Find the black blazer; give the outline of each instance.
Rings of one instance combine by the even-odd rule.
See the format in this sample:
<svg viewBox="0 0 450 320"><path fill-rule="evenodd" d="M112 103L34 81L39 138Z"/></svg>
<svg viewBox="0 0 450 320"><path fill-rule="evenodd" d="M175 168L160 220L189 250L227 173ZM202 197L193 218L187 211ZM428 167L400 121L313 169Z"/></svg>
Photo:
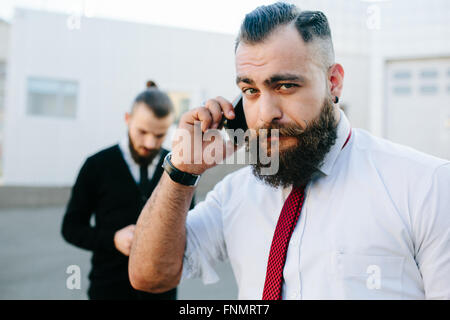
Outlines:
<svg viewBox="0 0 450 320"><path fill-rule="evenodd" d="M92 269L89 275L91 286L110 284L116 282L128 282L128 257L119 252L114 245L114 236L115 232L131 224L135 224L142 209L147 199L141 193L125 161L118 145L114 145L88 158L83 165L72 189L71 195L62 224L62 234L65 240L72 244L81 248L93 251L92 262ZM168 150L162 149L159 161L150 184L149 195L153 191L163 173L162 164ZM95 224L91 226L91 218L93 214L95 218ZM195 205L193 200L191 208Z"/></svg>

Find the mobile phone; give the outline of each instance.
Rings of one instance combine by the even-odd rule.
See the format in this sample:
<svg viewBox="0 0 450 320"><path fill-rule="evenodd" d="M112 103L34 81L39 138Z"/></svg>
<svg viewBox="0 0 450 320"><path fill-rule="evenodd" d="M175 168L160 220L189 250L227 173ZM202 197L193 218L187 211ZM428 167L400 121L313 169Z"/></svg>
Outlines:
<svg viewBox="0 0 450 320"><path fill-rule="evenodd" d="M242 94L240 94L233 100L232 104L234 108L235 118L233 119L227 119L223 116L223 126L227 129L232 129L234 130L241 129L245 132L248 129L244 112L243 105L243 99Z"/></svg>
<svg viewBox="0 0 450 320"><path fill-rule="evenodd" d="M242 139L238 139L238 135L236 135L236 130L241 129L243 130L243 135L247 130L248 128L244 112L243 105L243 99L242 94L239 94L232 103L234 110L235 115L234 119L228 119L224 117L222 119L222 126L226 129L233 129L227 132L229 137L237 147L241 147L243 143Z"/></svg>

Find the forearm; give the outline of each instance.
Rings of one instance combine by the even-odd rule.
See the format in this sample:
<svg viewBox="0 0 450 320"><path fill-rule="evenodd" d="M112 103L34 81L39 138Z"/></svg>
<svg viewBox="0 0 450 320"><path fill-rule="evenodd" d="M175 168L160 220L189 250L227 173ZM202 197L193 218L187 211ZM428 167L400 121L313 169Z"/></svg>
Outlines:
<svg viewBox="0 0 450 320"><path fill-rule="evenodd" d="M165 291L177 285L181 276L183 258L186 240L186 232L185 227L186 217L195 188L182 185L174 182L164 173L159 183L153 192L151 197L147 202L141 213L137 223L129 260L129 269L130 281L135 288L141 290L155 292Z"/></svg>

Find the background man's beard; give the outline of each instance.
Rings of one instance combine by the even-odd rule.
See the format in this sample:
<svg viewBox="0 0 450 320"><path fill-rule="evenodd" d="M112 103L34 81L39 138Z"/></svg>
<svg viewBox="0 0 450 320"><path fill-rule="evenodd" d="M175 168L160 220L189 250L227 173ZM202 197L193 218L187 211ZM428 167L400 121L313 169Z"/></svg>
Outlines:
<svg viewBox="0 0 450 320"><path fill-rule="evenodd" d="M141 156L135 148L132 142L130 135L128 135L129 141L129 149L132 157L135 162L139 165L147 165L147 166L151 163L158 153L159 153L160 149L152 149L148 156Z"/></svg>
<svg viewBox="0 0 450 320"><path fill-rule="evenodd" d="M334 115L334 106L331 98L327 98L324 103L319 117L310 123L305 130L299 127L281 127L275 124L259 129L276 129L280 129L279 136L288 136L295 137L297 141L296 145L285 150L279 150L279 166L278 170L275 174L267 175L262 175L260 169L270 167L271 164L262 164L257 156L257 163L252 165L253 174L259 179L268 184L274 187L286 187L290 185L299 186L307 184L320 167L326 155L334 144L337 137L337 128L336 119ZM258 141L258 147L261 148L261 141Z"/></svg>

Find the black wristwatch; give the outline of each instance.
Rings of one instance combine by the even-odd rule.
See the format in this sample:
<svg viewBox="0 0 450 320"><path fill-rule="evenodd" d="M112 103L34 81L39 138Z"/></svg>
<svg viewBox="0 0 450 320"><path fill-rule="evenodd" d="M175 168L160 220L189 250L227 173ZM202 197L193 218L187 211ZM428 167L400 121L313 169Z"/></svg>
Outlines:
<svg viewBox="0 0 450 320"><path fill-rule="evenodd" d="M179 170L174 166L170 160L171 158L172 153L170 151L166 156L165 158L162 166L172 180L183 185L190 186L197 186L198 182L200 178L200 175L192 174Z"/></svg>

